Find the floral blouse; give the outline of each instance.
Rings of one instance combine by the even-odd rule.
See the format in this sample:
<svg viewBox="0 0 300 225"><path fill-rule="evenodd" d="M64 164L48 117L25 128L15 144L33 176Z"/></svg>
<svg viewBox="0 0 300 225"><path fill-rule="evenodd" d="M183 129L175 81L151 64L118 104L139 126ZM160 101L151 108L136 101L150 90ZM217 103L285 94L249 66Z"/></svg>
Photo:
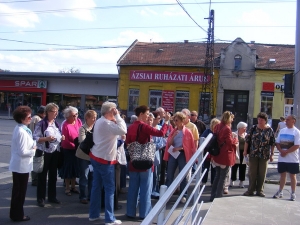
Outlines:
<svg viewBox="0 0 300 225"><path fill-rule="evenodd" d="M255 157L265 159L269 159L270 157L270 148L275 145L275 136L272 128L268 127L265 129L261 129L256 126L253 126L250 130L245 139L246 143L250 144L250 152L249 156L251 157Z"/></svg>

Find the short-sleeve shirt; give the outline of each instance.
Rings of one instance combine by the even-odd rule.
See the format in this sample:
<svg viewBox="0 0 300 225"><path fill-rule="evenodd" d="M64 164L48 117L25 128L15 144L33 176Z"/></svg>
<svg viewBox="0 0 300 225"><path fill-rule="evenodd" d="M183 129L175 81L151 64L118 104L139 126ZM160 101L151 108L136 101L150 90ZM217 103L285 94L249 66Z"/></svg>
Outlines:
<svg viewBox="0 0 300 225"><path fill-rule="evenodd" d="M265 159L269 159L270 157L270 148L275 145L275 138L273 130L269 127L265 129L261 129L256 126L254 126L247 135L245 139L246 143L250 144L250 157L253 157Z"/></svg>
<svg viewBox="0 0 300 225"><path fill-rule="evenodd" d="M276 143L280 144L282 150L286 150L295 145L300 145L300 132L296 127L290 128L286 128L288 127L281 129L279 134L276 140ZM299 152L298 154L299 149L297 149L297 150L288 154L284 157L283 157L279 154L278 162L284 162L295 163L299 163Z"/></svg>
<svg viewBox="0 0 300 225"><path fill-rule="evenodd" d="M196 125L191 122L190 122L185 125L186 127L187 128L191 131L194 138L194 140L199 140L199 135L198 130L196 126Z"/></svg>

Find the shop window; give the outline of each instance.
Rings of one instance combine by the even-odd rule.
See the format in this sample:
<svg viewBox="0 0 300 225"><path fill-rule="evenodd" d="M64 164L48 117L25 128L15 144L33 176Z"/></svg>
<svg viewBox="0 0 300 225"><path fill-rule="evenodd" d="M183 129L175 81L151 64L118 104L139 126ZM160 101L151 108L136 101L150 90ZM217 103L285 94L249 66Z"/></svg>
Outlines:
<svg viewBox="0 0 300 225"><path fill-rule="evenodd" d="M130 116L134 114L134 110L137 106L138 108L139 99L139 95L140 93L139 89L129 89L128 107L128 116Z"/></svg>
<svg viewBox="0 0 300 225"><path fill-rule="evenodd" d="M234 66L234 71L240 71L241 69L241 65L242 59L241 55L236 55L234 58L235 65Z"/></svg>
<svg viewBox="0 0 300 225"><path fill-rule="evenodd" d="M273 96L261 96L261 112L265 112L268 116L268 119L272 119L272 115L273 101Z"/></svg>
<svg viewBox="0 0 300 225"><path fill-rule="evenodd" d="M161 107L162 103L162 91L158 90L150 90L149 93L149 104L150 112L154 111L159 107Z"/></svg>
<svg viewBox="0 0 300 225"><path fill-rule="evenodd" d="M175 112L176 112L180 111L185 108L189 108L189 92L183 91L176 91L175 102Z"/></svg>

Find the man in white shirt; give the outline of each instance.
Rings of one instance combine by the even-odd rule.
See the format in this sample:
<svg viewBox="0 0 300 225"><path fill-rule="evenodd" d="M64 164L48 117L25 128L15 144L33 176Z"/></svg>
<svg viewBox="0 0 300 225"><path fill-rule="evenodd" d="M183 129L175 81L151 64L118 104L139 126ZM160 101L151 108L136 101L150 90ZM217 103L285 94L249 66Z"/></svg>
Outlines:
<svg viewBox="0 0 300 225"><path fill-rule="evenodd" d="M300 131L294 126L296 122L296 117L292 115L286 116L286 128L281 129L276 140L276 146L279 152L278 165L278 171L280 174L280 182L279 189L273 198L282 198L283 196L282 191L286 182L286 172L290 173L291 185L291 195L290 200L295 201L296 197L295 192L297 181L296 176L299 172L299 156L298 151L299 153L300 139Z"/></svg>
<svg viewBox="0 0 300 225"><path fill-rule="evenodd" d="M104 187L105 197L101 200L105 202L105 225L117 225L123 223L119 220L116 220L114 213L114 203L115 181L115 165L118 162L116 158L117 152L117 138L121 135L126 134L127 128L124 120L120 116L115 103L111 102L106 102L102 104L101 111L102 117L97 120L94 126L93 138L94 144L89 155L93 169L93 181L90 200L89 221L95 221L100 219L101 192L102 186Z"/></svg>

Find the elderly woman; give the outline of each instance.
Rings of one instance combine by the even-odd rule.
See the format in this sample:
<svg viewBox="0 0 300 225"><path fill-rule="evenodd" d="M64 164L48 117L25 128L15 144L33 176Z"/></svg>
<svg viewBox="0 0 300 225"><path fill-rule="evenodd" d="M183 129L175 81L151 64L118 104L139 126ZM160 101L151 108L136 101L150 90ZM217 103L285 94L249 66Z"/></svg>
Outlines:
<svg viewBox="0 0 300 225"><path fill-rule="evenodd" d="M237 130L235 133L237 134L238 140L239 141L238 148L236 154L239 157L236 157L236 162L231 171L231 181L230 185L231 187L234 186L234 181L236 181L237 177L237 171L239 168L239 181L240 179L239 186L240 188L244 188L244 184L246 172L246 165L244 161L244 156L243 156L245 141L247 125L245 122L239 122L237 125Z"/></svg>
<svg viewBox="0 0 300 225"><path fill-rule="evenodd" d="M140 189L139 208L139 216L142 220L147 216L151 209L151 199L152 185L153 179L152 168L145 170L139 170L133 167L132 163L130 161L129 166L129 173L130 177L129 184L127 200L127 210L126 215L130 218L134 218L136 215L136 206L138 194ZM137 141L141 144L144 144L150 141L151 135L161 137L165 135L168 129L169 125L169 114L166 116L164 125L162 127L160 131L150 126L146 123L148 119L149 113L149 108L143 104L135 109L135 115L137 116L137 120L128 128L126 143L128 145L133 142ZM141 131L138 136L138 141L137 138L137 132L140 127Z"/></svg>
<svg viewBox="0 0 300 225"><path fill-rule="evenodd" d="M37 202L38 206L43 207L45 206L46 189L47 173L48 175L48 201L53 203L60 204L60 202L56 197L56 191L57 173L59 153L59 144L62 138L58 123L55 120L57 116L59 107L54 103L47 104L45 109L46 113L46 117L37 124L33 136L37 142L37 146L36 157L44 156L44 167L42 172L38 174L37 198Z"/></svg>
<svg viewBox="0 0 300 225"><path fill-rule="evenodd" d="M9 170L12 171L13 184L12 189L11 201L10 212L10 216L11 220L16 221L26 221L30 220L30 216L24 216L24 211L23 207L25 199L27 189L27 185L29 176L29 172L32 171L33 165L33 157L35 154L36 144L32 137L32 131L27 127L31 121L31 109L27 106L20 106L15 109L13 113L13 117L17 124L13 131L11 147L11 158L9 166Z"/></svg>
<svg viewBox="0 0 300 225"><path fill-rule="evenodd" d="M90 163L90 159L89 155L85 154L78 146L76 153L77 158L78 156L79 172L79 188L80 192L79 197L81 203L83 204L87 204L90 197L91 190L93 177L92 173L89 168ZM79 134L78 138L80 144L86 137L86 133L91 131L95 123L97 117L97 113L93 110L89 110L84 114L85 122L79 129ZM86 195L86 186L88 189L88 195Z"/></svg>
<svg viewBox="0 0 300 225"><path fill-rule="evenodd" d="M205 185L207 181L208 177L208 174L211 167L211 178L210 182L212 186L215 176L215 169L211 164L211 156L209 153L208 155L204 162L202 166L202 174L206 168L207 170L207 171L203 177L202 181L202 185ZM201 137L207 138L206 137L211 133L213 133L213 131L216 125L220 123L220 120L216 119L218 118L213 118L210 123L210 128L205 130L202 134ZM207 152L207 149L205 149L203 153L203 157Z"/></svg>
<svg viewBox="0 0 300 225"><path fill-rule="evenodd" d="M257 117L258 124L252 127L249 133L246 137L243 155L247 156L248 145L250 145L249 162L249 186L247 191L242 195L247 196L253 196L256 190L256 195L261 197L265 197L265 194L263 193L264 187L264 183L266 175L267 169L268 161L273 162L273 155L275 144L275 138L274 133L271 127L267 124L268 118L267 113L260 112Z"/></svg>
<svg viewBox="0 0 300 225"><path fill-rule="evenodd" d="M233 122L234 116L230 111L226 111L222 114L221 123L216 125L214 129L214 133L217 133L218 138L217 139L218 143L220 147L220 153L216 156L212 156L212 161L215 166L216 174L213 184L211 192L210 201L214 201L214 198L219 198L223 196L223 190L226 181L226 177L229 172L231 166L235 165L236 149L236 144L238 143L238 139L233 137L231 129L231 123Z"/></svg>
<svg viewBox="0 0 300 225"><path fill-rule="evenodd" d="M173 181L175 172L177 167L179 168L179 174L186 164L191 158L195 152L196 148L192 132L187 128L186 128L184 124L184 120L186 119L186 115L181 112L177 112L173 117L173 119L176 125L175 129L171 132L167 140L166 149L163 160L168 161L166 185L170 186ZM180 188L181 194L187 183L187 178L186 176L182 182L181 181ZM176 157L169 153L169 148L172 148L172 152L179 152L179 155ZM186 192L181 200L182 204L186 202Z"/></svg>
<svg viewBox="0 0 300 225"><path fill-rule="evenodd" d="M64 116L66 120L63 124L62 129L62 133L65 137L61 145L63 149L64 160L62 169L60 174L63 179L65 179L65 193L67 196L71 196L71 192L76 193L80 193L75 187L75 181L79 174L78 163L75 155L77 148L79 144L78 139L79 129L82 125L81 121L78 117L78 109L74 107L70 106L64 110ZM71 188L69 187L71 182Z"/></svg>

